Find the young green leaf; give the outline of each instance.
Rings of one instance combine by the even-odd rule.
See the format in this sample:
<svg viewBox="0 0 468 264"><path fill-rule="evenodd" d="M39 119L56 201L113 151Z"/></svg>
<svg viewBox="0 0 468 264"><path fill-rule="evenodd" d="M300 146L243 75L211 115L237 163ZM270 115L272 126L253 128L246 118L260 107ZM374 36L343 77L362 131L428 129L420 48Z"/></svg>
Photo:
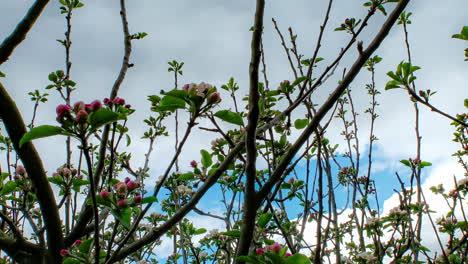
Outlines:
<svg viewBox="0 0 468 264"><path fill-rule="evenodd" d="M285 263L288 264L309 264L311 263L309 259L305 256L301 254L297 253L285 259Z"/></svg>
<svg viewBox="0 0 468 264"><path fill-rule="evenodd" d="M302 129L304 128L308 125L309 121L308 119L297 119L296 121L295 119L294 125L296 129Z"/></svg>
<svg viewBox="0 0 468 264"><path fill-rule="evenodd" d="M293 87L307 80L308 78L309 77L303 76L298 78L292 83L291 87L292 86Z"/></svg>
<svg viewBox="0 0 468 264"><path fill-rule="evenodd" d="M211 155L209 152L203 149L199 152L201 152L202 158L201 162L204 168L209 168L212 164L213 163Z"/></svg>
<svg viewBox="0 0 468 264"><path fill-rule="evenodd" d="M258 219L257 225L261 228L265 228L267 224L268 224L271 219L273 215L272 213L264 213L266 214L262 214Z"/></svg>
<svg viewBox="0 0 468 264"><path fill-rule="evenodd" d="M13 192L17 186L16 182L12 181L10 181L6 183L1 190L0 195L5 196L3 195L7 195Z"/></svg>
<svg viewBox="0 0 468 264"><path fill-rule="evenodd" d="M227 110L221 110L217 112L213 115L215 116L226 122L241 126L243 126L244 125L242 117L238 114L234 112Z"/></svg>
<svg viewBox="0 0 468 264"><path fill-rule="evenodd" d="M95 131L99 128L107 124L109 124L115 122L119 120L125 119L125 117L109 109L104 108L90 114L88 118L88 122L90 125L90 133L94 132Z"/></svg>
<svg viewBox="0 0 468 264"><path fill-rule="evenodd" d="M70 133L66 132L63 128L55 126L46 125L42 125L42 126L35 127L23 135L19 143L21 149L22 145L35 139L43 138L58 135L71 135Z"/></svg>

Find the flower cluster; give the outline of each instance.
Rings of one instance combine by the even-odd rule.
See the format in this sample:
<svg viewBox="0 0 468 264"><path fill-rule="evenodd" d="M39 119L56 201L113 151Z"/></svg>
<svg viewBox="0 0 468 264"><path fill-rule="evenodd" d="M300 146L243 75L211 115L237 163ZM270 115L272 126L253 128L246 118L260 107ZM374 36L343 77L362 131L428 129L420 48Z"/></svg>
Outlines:
<svg viewBox="0 0 468 264"><path fill-rule="evenodd" d="M16 172L15 177L14 175L15 180L19 180L27 176L27 175L26 171L24 167L20 165L17 165L16 168Z"/></svg>
<svg viewBox="0 0 468 264"><path fill-rule="evenodd" d="M80 101L75 103L71 109L68 105L59 105L56 109L57 116L56 120L62 124L67 120L75 122L80 124L86 122L89 114L98 110L102 108L102 104L99 100L95 100L89 104L85 104L84 102Z"/></svg>
<svg viewBox="0 0 468 264"><path fill-rule="evenodd" d="M120 106L125 106L127 108L131 108L131 106L130 104L126 104L125 100L119 97L115 97L114 99L106 98L103 101L104 104L110 108L114 107L118 108Z"/></svg>
<svg viewBox="0 0 468 264"><path fill-rule="evenodd" d="M407 211L404 210L399 207L401 206L397 206L393 208L389 211L389 216L403 216L407 215Z"/></svg>
<svg viewBox="0 0 468 264"><path fill-rule="evenodd" d="M177 186L177 191L180 195L185 196L191 195L192 194L196 192L185 185L182 184Z"/></svg>
<svg viewBox="0 0 468 264"><path fill-rule="evenodd" d="M221 102L222 100L219 93L217 92L215 87L209 84L202 82L198 84L199 85L193 83L189 84L186 84L181 88L186 91L192 96L197 96L207 100L208 104L217 104Z"/></svg>
<svg viewBox="0 0 468 264"><path fill-rule="evenodd" d="M135 192L140 186L140 184L134 181L127 177L126 177L124 182L117 182L113 187L115 192L113 196L113 194L106 190L102 190L99 194L103 201L111 201L115 202L115 206L118 208L125 208L131 205L136 205L141 203L143 199L139 194ZM129 202L128 198L133 195L133 199L132 197ZM113 197L116 197L116 201L114 201Z"/></svg>
<svg viewBox="0 0 468 264"><path fill-rule="evenodd" d="M377 257L375 257L372 253L368 252L362 252L356 255L356 257L357 259L365 261L367 263L375 263L373 262L377 261Z"/></svg>
<svg viewBox="0 0 468 264"><path fill-rule="evenodd" d="M292 254L288 252L285 252L286 249L278 243L276 242L272 244L265 247L267 248L257 248L255 252L257 256L260 256L268 252L276 254L286 258L290 257Z"/></svg>

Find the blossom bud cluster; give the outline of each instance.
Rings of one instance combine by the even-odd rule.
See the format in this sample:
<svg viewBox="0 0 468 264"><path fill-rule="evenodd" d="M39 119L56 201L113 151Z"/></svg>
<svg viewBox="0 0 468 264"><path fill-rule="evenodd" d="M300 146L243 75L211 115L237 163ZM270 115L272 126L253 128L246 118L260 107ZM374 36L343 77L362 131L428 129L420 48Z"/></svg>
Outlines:
<svg viewBox="0 0 468 264"><path fill-rule="evenodd" d="M269 252L278 254L279 253L283 250L283 247L278 243L276 242L272 244L267 246L266 248L257 248L255 252L256 252L257 255L261 255L266 253ZM284 255L285 259L286 258L292 255L291 253L287 252Z"/></svg>
<svg viewBox="0 0 468 264"><path fill-rule="evenodd" d="M16 172L15 177L14 175L15 180L19 180L27 176L27 175L26 171L24 167L20 165L17 165L16 168Z"/></svg>
<svg viewBox="0 0 468 264"><path fill-rule="evenodd" d="M73 177L77 176L78 173L78 171L77 169L59 168L52 174L53 177L60 176L65 179L70 179L68 178ZM82 178L82 175L80 175L77 177Z"/></svg>
<svg viewBox="0 0 468 264"><path fill-rule="evenodd" d="M72 121L79 123L85 123L87 120L89 114L98 110L102 108L102 104L98 99L88 104L81 101L75 103L71 109L70 106L64 104L60 105L56 108L57 117L56 119L59 123L63 123L66 119ZM74 114L74 118L73 115L71 115Z"/></svg>
<svg viewBox="0 0 468 264"><path fill-rule="evenodd" d="M401 209L400 206L397 206L393 208L389 211L389 215L402 216L403 216L407 214L407 211Z"/></svg>
<svg viewBox="0 0 468 264"><path fill-rule="evenodd" d="M200 97L204 99L206 98L208 104L217 104L221 102L222 100L220 94L217 92L215 87L209 84L202 82L198 84L199 85L193 83L189 84L186 84L181 88L186 91L191 95Z"/></svg>
<svg viewBox="0 0 468 264"><path fill-rule="evenodd" d="M139 188L140 184L134 181L127 177L124 182L117 182L113 187L115 196L117 200L115 204L117 208L125 208L132 204L134 205L139 204L144 200L141 195L135 194L131 201L132 203L129 202L128 197L133 194L133 192ZM103 200L107 201L114 197L112 193L106 190L102 190L99 195Z"/></svg>
<svg viewBox="0 0 468 264"><path fill-rule="evenodd" d="M106 106L110 107L110 108L114 106L116 107L121 106L125 106L127 108L131 108L131 105L126 103L124 99L119 97L115 97L114 99L106 98L103 101L103 102Z"/></svg>
<svg viewBox="0 0 468 264"><path fill-rule="evenodd" d="M177 186L177 191L179 195L186 196L190 195L196 192L185 185L182 184Z"/></svg>

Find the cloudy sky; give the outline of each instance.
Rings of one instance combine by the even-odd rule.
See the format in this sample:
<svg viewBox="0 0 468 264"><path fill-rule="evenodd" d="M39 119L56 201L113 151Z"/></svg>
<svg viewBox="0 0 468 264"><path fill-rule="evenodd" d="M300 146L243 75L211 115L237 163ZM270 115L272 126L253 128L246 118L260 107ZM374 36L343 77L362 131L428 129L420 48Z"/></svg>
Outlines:
<svg viewBox="0 0 468 264"><path fill-rule="evenodd" d="M146 96L174 88L172 74L167 72L167 62L172 60L185 61L184 74L179 83L204 81L219 86L234 77L244 92L248 86L248 69L251 31L255 1L225 1L217 0L195 1L165 1L142 0L128 2L127 10L131 33L148 32L148 38L134 42L131 62L135 64L129 71L119 94L138 110L128 124L134 139L129 151L134 151L134 164L139 165L144 158L141 149L145 149L147 142L139 139L145 129L142 120L150 114ZM462 60L466 42L450 38L452 34L458 33L467 21L465 0L445 0L411 1L406 11L414 12L409 30L414 64L423 67L417 74L416 88L438 91L432 100L434 104L452 115L464 111L462 99L468 97L468 64ZM79 84L72 99L87 101L107 97L120 68L123 51L123 38L117 1L84 1L85 7L75 11L73 18L72 47L72 79ZM376 135L380 139L377 144L375 170L388 182L393 181L394 172L402 169L397 160L414 156L415 149L412 105L406 93L400 90L382 91L387 79L385 73L396 68L397 64L406 58L401 27L395 27L376 53L384 59L377 68L376 82L380 91ZM30 119L33 105L26 93L36 89L42 90L48 83L47 76L50 72L64 68L64 50L55 40L64 38L65 24L64 16L60 15L58 1L51 1L26 39L0 68L8 76L1 81L16 101L26 120ZM298 36L298 49L306 58L312 55L327 1L313 1L297 0L287 1L273 0L266 3L264 43L267 67L271 88L275 88L281 80L294 79L270 18L276 18L284 35L290 25ZM432 183L441 182L448 172L442 169L457 165L450 157L457 147L451 140L452 130L447 120L423 108L421 118L423 160L431 161L435 165L425 173L425 180ZM363 1L335 0L319 57L324 57L323 65L334 59L349 36L332 30L348 17L364 17L367 11L362 5ZM0 11L0 40L8 36L33 1L29 0L12 0L3 2ZM62 139L54 138L35 142L50 172L65 162ZM199 149L208 147L210 142L213 135L200 131L190 140L181 162L187 165L189 160L199 158ZM168 162L164 158L172 154L173 144L170 137L158 144L151 162L152 173L156 176ZM352 85L357 110L361 112L368 107L368 96L363 86L370 80L368 72L363 70ZM55 106L61 102L59 96L53 91L48 103L40 107L36 124L55 124ZM386 17L380 14L373 17L361 39L365 47ZM331 79L316 95L316 102L320 103L335 86L337 79ZM328 137L340 144L341 123L335 121L330 128ZM356 54L345 57L337 73L350 66ZM359 118L362 134L368 127L368 121L363 113ZM363 148L367 142L363 138L361 142Z"/></svg>

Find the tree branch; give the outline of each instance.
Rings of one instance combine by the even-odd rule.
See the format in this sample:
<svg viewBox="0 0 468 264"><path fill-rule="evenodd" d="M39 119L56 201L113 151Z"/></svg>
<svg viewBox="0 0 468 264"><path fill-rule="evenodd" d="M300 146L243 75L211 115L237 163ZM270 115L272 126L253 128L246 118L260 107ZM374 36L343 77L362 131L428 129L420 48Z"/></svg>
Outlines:
<svg viewBox="0 0 468 264"><path fill-rule="evenodd" d="M256 165L256 157L257 153L256 140L256 134L259 116L259 93L258 88L259 68L261 53L260 47L263 28L263 21L265 0L257 0L256 5L256 9L254 21L254 29L252 34L251 49L251 60L249 70L250 87L249 96L249 106L248 121L245 144L246 152L246 175L245 196L243 208L244 213L243 218L243 224L241 228L241 235L237 249L237 256L248 255L249 250L254 233L256 215L259 204L257 200L255 188L255 181L257 176Z"/></svg>
<svg viewBox="0 0 468 264"><path fill-rule="evenodd" d="M25 16L16 27L14 31L4 40L0 46L0 65L7 61L14 50L26 37L27 34L34 24L37 19L40 15L47 4L48 4L49 0L37 0L31 7Z"/></svg>
<svg viewBox="0 0 468 264"><path fill-rule="evenodd" d="M47 235L47 243L53 262L51 263L61 263L60 251L64 246L63 234L61 228L61 222L58 208L53 191L48 181L47 176L38 153L31 142L25 143L20 149L19 144L20 139L26 132L26 128L22 117L15 103L9 95L1 82L0 85L0 116L12 141L14 147L18 155L22 161L36 191L36 194L45 224Z"/></svg>
<svg viewBox="0 0 468 264"><path fill-rule="evenodd" d="M284 156L281 162L268 181L258 192L259 198L262 202L267 196L273 187L279 180L290 162L294 157L298 151L317 127L322 119L333 106L345 90L358 74L366 61L380 45L388 34L395 22L410 0L401 0L382 26L380 30L374 39L370 44L359 56L349 71L345 76L343 80L333 92L327 100L318 111L304 131L290 149Z"/></svg>

